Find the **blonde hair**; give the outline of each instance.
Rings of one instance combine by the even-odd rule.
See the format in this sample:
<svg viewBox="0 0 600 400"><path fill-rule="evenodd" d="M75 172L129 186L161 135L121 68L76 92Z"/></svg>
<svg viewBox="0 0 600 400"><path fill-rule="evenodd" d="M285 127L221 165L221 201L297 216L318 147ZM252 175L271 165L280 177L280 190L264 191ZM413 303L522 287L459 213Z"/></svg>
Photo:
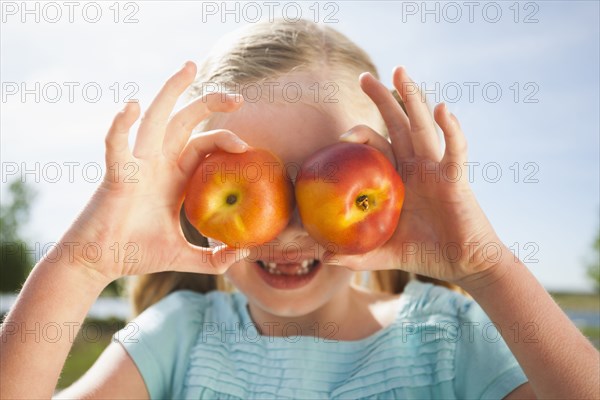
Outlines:
<svg viewBox="0 0 600 400"><path fill-rule="evenodd" d="M339 110L346 109L354 118L367 124L378 121L377 131L388 134L380 114L358 85L358 75L366 70L378 78L376 67L365 52L341 33L327 26L303 20L291 23L281 19L276 21L251 24L225 37L199 68L198 75L190 90L190 96L195 97L202 95L206 82L219 85L221 90L235 91L237 86L252 82L259 83L269 79L276 79L290 73L321 77L325 76L340 83L338 96L346 101ZM137 277L130 288L134 312L139 313L171 292L186 289L203 293L213 290L233 290L223 276L174 272L163 272ZM401 294L407 282L414 277L404 271L394 270L372 271L368 284L374 290ZM182 211L180 216L182 229L187 240L198 246L208 246L207 240L192 227ZM458 287L449 283L415 274L416 279L448 287L460 291ZM361 275L357 273L355 282L361 283ZM404 106L399 96L393 93L397 100Z"/></svg>

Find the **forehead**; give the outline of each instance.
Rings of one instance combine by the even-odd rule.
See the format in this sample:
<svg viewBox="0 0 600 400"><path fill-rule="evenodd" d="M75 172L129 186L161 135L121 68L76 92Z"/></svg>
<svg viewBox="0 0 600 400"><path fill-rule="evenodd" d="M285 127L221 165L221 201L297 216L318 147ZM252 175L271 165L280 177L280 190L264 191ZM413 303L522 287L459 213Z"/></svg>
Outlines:
<svg viewBox="0 0 600 400"><path fill-rule="evenodd" d="M254 103L246 103L237 111L233 113L220 113L214 117L209 125L209 129L227 129L232 131L253 147L264 148L274 152L286 163L300 163L317 150L338 141L339 136L355 125L335 105L315 105L301 103L258 102Z"/></svg>

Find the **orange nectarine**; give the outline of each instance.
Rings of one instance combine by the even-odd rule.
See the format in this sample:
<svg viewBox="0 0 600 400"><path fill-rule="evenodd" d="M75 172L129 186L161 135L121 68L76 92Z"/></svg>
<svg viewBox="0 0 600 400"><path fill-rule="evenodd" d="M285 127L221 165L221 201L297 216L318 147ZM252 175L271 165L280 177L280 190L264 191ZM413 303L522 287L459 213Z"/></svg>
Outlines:
<svg viewBox="0 0 600 400"><path fill-rule="evenodd" d="M286 227L292 214L294 203L293 187L285 172L285 165L275 154L263 149L251 148L243 153L229 153L219 150L209 155L202 161L188 184L184 204L184 208L187 218L196 229L205 236L218 240L230 246L243 247L250 244L258 245L273 239Z"/></svg>

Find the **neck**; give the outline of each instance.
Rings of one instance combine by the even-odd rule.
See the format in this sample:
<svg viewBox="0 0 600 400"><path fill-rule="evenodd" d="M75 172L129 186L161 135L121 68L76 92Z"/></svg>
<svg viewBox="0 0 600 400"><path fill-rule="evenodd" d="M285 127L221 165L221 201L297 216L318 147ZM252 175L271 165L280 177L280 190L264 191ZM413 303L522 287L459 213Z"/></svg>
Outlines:
<svg viewBox="0 0 600 400"><path fill-rule="evenodd" d="M340 339L345 336L343 327L348 326L348 321L353 309L355 309L356 297L356 291L349 284L347 287L337 292L327 303L313 311L305 315L289 317L274 315L251 303L248 306L252 319L261 334L265 336L289 337L306 336L310 336L319 337L325 339Z"/></svg>

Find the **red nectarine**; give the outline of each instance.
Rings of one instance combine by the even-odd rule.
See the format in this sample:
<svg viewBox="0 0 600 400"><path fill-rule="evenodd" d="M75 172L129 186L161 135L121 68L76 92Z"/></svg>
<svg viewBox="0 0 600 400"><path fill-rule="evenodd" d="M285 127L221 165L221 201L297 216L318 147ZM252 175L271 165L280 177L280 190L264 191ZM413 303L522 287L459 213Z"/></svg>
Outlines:
<svg viewBox="0 0 600 400"><path fill-rule="evenodd" d="M372 250L388 241L397 227L404 198L404 188L402 180L391 163L382 153L371 146L362 144L341 142L322 149L304 161L297 176L295 186L296 200L303 225L309 234L323 246L340 254L360 254Z"/></svg>

